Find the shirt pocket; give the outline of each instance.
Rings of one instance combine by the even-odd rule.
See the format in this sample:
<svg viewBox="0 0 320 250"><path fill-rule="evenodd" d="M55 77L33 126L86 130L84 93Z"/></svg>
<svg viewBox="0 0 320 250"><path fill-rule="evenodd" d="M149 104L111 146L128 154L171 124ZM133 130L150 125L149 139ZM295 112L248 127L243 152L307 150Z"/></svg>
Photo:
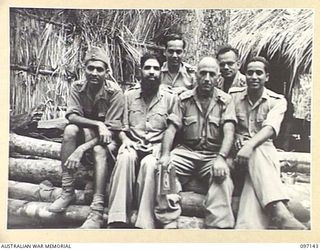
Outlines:
<svg viewBox="0 0 320 250"><path fill-rule="evenodd" d="M199 137L199 131L198 125L197 116L187 116L183 118L183 122L184 128L183 127L184 135L185 139L190 140L197 140Z"/></svg>
<svg viewBox="0 0 320 250"><path fill-rule="evenodd" d="M209 115L208 120L208 129L207 134L209 141L220 141L221 123L221 118L213 115Z"/></svg>
<svg viewBox="0 0 320 250"><path fill-rule="evenodd" d="M267 113L259 113L258 115L257 113L256 122L256 126L259 131L262 127L263 125L263 124L266 119L267 115Z"/></svg>
<svg viewBox="0 0 320 250"><path fill-rule="evenodd" d="M140 124L143 128L144 120L145 122L144 113L141 107L137 105L132 105L134 106L131 106L128 112L128 114L129 126L138 127Z"/></svg>
<svg viewBox="0 0 320 250"><path fill-rule="evenodd" d="M167 119L168 115L166 110L162 109L158 110L157 110L150 114L147 118L147 122L149 122L152 128L158 130L162 130L166 128L167 128Z"/></svg>

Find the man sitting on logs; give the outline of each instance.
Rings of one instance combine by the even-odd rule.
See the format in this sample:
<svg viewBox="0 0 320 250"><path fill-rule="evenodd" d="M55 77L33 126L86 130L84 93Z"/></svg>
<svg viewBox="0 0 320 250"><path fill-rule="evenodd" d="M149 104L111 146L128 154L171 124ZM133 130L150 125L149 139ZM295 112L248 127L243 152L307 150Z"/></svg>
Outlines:
<svg viewBox="0 0 320 250"><path fill-rule="evenodd" d="M182 61L184 57L185 53L186 42L183 39L181 35L177 34L171 34L166 37L164 54L167 60L163 65L161 69L161 84L171 86L176 93L179 94L188 89L192 89L195 85L195 68L187 63Z"/></svg>
<svg viewBox="0 0 320 250"><path fill-rule="evenodd" d="M159 60L155 55L145 54L141 59L141 83L129 89L125 94L125 103L123 119L124 130L119 133L122 144L119 150L115 167L112 174L110 194L109 197L109 207L108 220L109 228L127 228L129 223L134 223L134 227L148 229L158 227L154 211L156 200L156 188L155 171L160 153L161 141L169 123L180 126L180 122L177 115L178 109L178 96L168 88L160 86L160 65ZM135 223L131 221L132 213L135 208L137 211ZM180 215L180 209L177 217Z"/></svg>
<svg viewBox="0 0 320 250"><path fill-rule="evenodd" d="M74 185L75 179L74 174L79 166L85 150L92 147L95 172L94 179L95 183L93 200L91 204L91 212L84 223L81 228L100 228L103 224L103 214L105 197L107 172L110 167L107 163L112 156L116 147L114 145L113 134L121 129L121 120L123 112L124 98L120 87L115 83L106 79L108 72L108 59L105 51L97 47L93 47L86 55L84 60L85 68L85 80L74 82L71 87L68 103L68 108L66 116L70 123L65 128L61 150L62 172L62 195L49 207L49 211L57 213L65 211L68 205L75 201ZM83 141L88 143L79 146ZM81 147L86 144L86 147Z"/></svg>
<svg viewBox="0 0 320 250"><path fill-rule="evenodd" d="M175 168L176 173L180 182L186 181L191 177L198 176L207 184L208 190L204 205L206 210L205 221L206 228L234 228L235 221L231 205L233 186L230 176L230 171L226 161L233 143L236 117L235 116L235 108L231 96L219 89L214 87L219 76L219 67L216 59L209 57L204 57L198 64L197 75L197 86L195 89L186 91L180 95L181 103L179 117L182 126L180 140L181 143L171 152L171 157L169 157L170 152L177 129L167 130L162 145L162 156L159 161L162 168L168 167Z"/></svg>
<svg viewBox="0 0 320 250"><path fill-rule="evenodd" d="M245 180L241 196L236 225L236 229L265 229L271 226L275 226L280 229L305 229L305 227L291 215L286 205L288 198L283 189L280 177L280 165L276 149L273 144L272 140L278 135L280 127L287 105L284 97L265 88L265 84L269 78L269 64L264 57L254 57L247 62L246 71L246 77L247 87L235 87L229 90L235 104L237 120L235 147L236 154L235 161L236 168L241 169L245 168Z"/></svg>

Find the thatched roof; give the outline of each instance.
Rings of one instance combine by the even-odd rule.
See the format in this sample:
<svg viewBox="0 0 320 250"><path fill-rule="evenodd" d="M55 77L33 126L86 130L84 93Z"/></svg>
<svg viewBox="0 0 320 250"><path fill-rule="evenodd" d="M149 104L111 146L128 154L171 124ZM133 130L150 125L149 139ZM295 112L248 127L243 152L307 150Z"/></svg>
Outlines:
<svg viewBox="0 0 320 250"><path fill-rule="evenodd" d="M309 9L255 9L247 10L233 10L231 15L230 30L229 34L230 44L239 49L241 62L244 63L249 56L258 55L262 52L267 55L268 59L279 58L292 70L290 82L290 92L297 77L302 74L311 72L312 54L313 30L313 11Z"/></svg>

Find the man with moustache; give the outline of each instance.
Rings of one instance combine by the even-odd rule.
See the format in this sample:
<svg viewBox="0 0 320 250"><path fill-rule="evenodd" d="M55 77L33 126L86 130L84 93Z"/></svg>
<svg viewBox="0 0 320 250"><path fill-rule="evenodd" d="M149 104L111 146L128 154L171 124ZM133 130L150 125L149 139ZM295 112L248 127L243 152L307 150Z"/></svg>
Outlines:
<svg viewBox="0 0 320 250"><path fill-rule="evenodd" d="M265 229L272 225L282 229L292 230L305 229L305 227L292 216L287 207L288 198L284 191L280 177L280 165L275 146L273 144L273 139L278 135L287 105L286 99L281 95L273 92L264 87L269 78L269 63L264 57L254 57L247 62L246 71L246 77L247 87L236 87L229 90L235 103L237 120L235 147L236 152L235 161L235 166L239 169L245 169L245 181L241 196L240 201L236 225L236 229Z"/></svg>
<svg viewBox="0 0 320 250"><path fill-rule="evenodd" d="M149 54L145 54L141 59L141 83L128 90L125 94L125 103L123 119L124 130L119 134L122 142L118 155L115 167L112 174L111 185L109 200L109 209L108 220L109 228L115 228L128 227L133 210L137 210L135 227L148 229L158 227L154 211L156 200L156 192L155 175L157 160L160 154L161 141L170 121L175 126L180 126L177 114L178 104L178 99L177 95L160 85L160 65L159 60L155 55Z"/></svg>
<svg viewBox="0 0 320 250"><path fill-rule="evenodd" d="M66 116L70 123L65 128L61 150L62 174L62 194L49 208L50 212L60 213L65 211L68 205L73 203L75 200L74 184L75 180L75 173L84 159L83 156L87 149L93 148L92 152L95 170L94 177L95 184L93 200L90 207L91 211L81 228L100 228L103 224L103 215L107 177L107 172L110 167L109 160L116 149L114 140L115 134L121 130L121 120L123 111L124 99L122 92L119 86L115 83L106 79L108 72L108 59L104 50L98 47L92 47L87 53L84 60L85 68L85 80L76 81L72 84L68 101L68 108Z"/></svg>
<svg viewBox="0 0 320 250"><path fill-rule="evenodd" d="M221 89L225 92L228 93L230 88L233 87L241 87L246 86L246 79L244 75L240 73L239 68L240 68L239 57L239 53L237 49L227 45L228 46L224 46L219 49L216 56L218 60L220 68L221 76L222 76L218 82L218 83L217 87Z"/></svg>
<svg viewBox="0 0 320 250"><path fill-rule="evenodd" d="M183 61L185 53L186 42L183 39L181 35L177 34L171 34L166 37L164 54L167 61L163 65L161 69L161 83L168 86L172 87L175 92L179 94L188 89L192 89L195 85L195 68L189 64Z"/></svg>
<svg viewBox="0 0 320 250"><path fill-rule="evenodd" d="M197 86L195 89L186 91L179 96L181 101L179 116L182 127L180 131L178 127L170 125L165 135L162 146L162 155L158 163L164 167L169 166L169 168L174 167L179 180L182 182L196 175L201 178L203 182L207 184L208 190L204 204L205 208L205 226L208 228L234 228L234 218L231 206L231 202L233 189L233 184L230 177L230 171L226 160L233 144L235 123L236 119L235 114L235 108L231 96L219 89L214 87L219 76L219 67L215 58L209 57L205 57L198 63L197 76ZM174 136L178 130L181 134L181 140L179 145L170 153L172 146Z"/></svg>

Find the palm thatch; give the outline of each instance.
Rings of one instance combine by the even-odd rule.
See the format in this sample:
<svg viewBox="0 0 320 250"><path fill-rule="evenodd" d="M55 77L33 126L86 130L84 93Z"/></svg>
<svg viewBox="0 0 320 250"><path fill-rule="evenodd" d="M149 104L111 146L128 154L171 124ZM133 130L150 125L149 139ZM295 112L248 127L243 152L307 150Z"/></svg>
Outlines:
<svg viewBox="0 0 320 250"><path fill-rule="evenodd" d="M161 44L161 37L178 25L186 11L156 10L89 10L55 9L21 9L11 8L10 13L10 39L11 89L10 102L12 113L17 114L30 111L34 107L42 103L46 105L47 109L43 119L55 118L63 114L65 107L69 87L72 81L84 77L81 73L81 63L86 50L94 45L99 45L107 51L111 70L110 77L120 83L131 82L136 78L136 70L141 53L147 50L148 44Z"/></svg>
<svg viewBox="0 0 320 250"><path fill-rule="evenodd" d="M230 44L239 49L241 62L244 63L252 55L266 54L268 60L275 59L283 61L291 70L291 72L287 94L291 95L293 86L298 82L299 75L303 73L311 73L313 33L313 11L309 9L247 9L233 10L231 14L230 29L229 36Z"/></svg>

